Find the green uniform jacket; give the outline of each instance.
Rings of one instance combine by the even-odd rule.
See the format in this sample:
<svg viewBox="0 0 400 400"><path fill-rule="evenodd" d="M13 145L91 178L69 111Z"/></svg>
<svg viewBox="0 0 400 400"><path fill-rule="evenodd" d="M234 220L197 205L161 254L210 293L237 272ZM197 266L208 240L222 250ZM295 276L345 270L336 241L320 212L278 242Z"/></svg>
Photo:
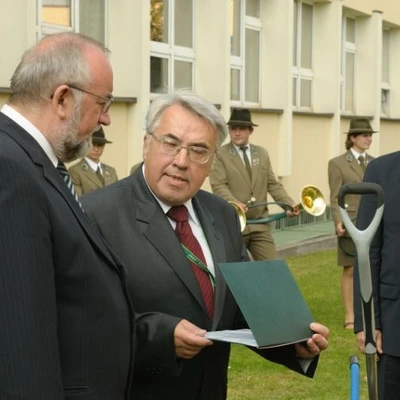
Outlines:
<svg viewBox="0 0 400 400"><path fill-rule="evenodd" d="M103 184L97 176L95 172L89 165L84 158L77 163L72 166L68 169L71 179L75 187L76 191L79 196L83 194L88 193L108 185L112 184L118 180L116 170L112 167L103 163L101 163L105 183Z"/></svg>
<svg viewBox="0 0 400 400"><path fill-rule="evenodd" d="M253 196L255 199L255 204L268 201L268 192L274 200L290 205L295 203L289 196L281 183L276 179L268 153L263 147L250 144L252 171L252 179L250 179L245 166L241 158L231 142L221 147L216 155L210 177L210 183L214 193L228 201L247 203ZM267 204L264 206L250 208L246 214L247 219L258 219L268 217L269 212ZM243 234L253 231L265 230L265 224L253 224L247 225Z"/></svg>
<svg viewBox="0 0 400 400"><path fill-rule="evenodd" d="M354 157L352 152L349 149L347 152L330 160L328 164L328 175L330 191L330 200L332 216L335 226L342 221L340 214L338 203L338 194L342 185L352 183L359 183L363 181L364 172L359 164L358 160ZM360 195L347 195L345 199L346 209L351 219L355 220L356 217L360 199ZM373 157L367 154L366 159L367 163L371 161Z"/></svg>

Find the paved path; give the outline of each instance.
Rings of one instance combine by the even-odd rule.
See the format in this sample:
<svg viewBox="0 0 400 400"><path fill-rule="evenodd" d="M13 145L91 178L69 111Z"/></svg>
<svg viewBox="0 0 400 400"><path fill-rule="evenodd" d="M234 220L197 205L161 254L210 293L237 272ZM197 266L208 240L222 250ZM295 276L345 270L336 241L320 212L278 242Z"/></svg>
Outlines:
<svg viewBox="0 0 400 400"><path fill-rule="evenodd" d="M321 222L302 225L294 227L286 228L282 230L274 230L273 235L280 257L284 257L309 253L327 249L331 249L336 247L336 238L334 234L333 221L324 221L326 222Z"/></svg>

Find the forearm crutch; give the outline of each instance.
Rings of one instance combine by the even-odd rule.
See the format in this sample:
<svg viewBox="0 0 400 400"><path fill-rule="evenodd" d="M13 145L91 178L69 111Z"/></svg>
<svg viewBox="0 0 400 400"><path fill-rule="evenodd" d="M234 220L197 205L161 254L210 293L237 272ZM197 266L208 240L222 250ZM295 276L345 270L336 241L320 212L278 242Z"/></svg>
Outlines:
<svg viewBox="0 0 400 400"><path fill-rule="evenodd" d="M369 399L374 400L378 400L377 389L376 345L375 316L373 298L372 283L370 266L369 249L374 235L380 223L383 214L384 204L384 200L383 189L379 184L364 182L355 184L347 184L342 186L339 192L338 200L339 208L343 223L355 244L357 254L363 322L365 337L365 351ZM347 194L362 194L376 195L377 203L377 209L370 225L364 230L358 230L352 222L345 209L345 204L344 199Z"/></svg>

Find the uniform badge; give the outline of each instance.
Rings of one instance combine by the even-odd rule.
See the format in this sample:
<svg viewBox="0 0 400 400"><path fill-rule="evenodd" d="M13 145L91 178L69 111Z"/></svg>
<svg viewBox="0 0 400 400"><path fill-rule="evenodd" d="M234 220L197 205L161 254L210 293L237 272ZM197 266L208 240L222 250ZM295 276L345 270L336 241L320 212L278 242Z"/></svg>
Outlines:
<svg viewBox="0 0 400 400"><path fill-rule="evenodd" d="M348 154L346 156L346 160L350 162L353 161L354 157L352 155Z"/></svg>

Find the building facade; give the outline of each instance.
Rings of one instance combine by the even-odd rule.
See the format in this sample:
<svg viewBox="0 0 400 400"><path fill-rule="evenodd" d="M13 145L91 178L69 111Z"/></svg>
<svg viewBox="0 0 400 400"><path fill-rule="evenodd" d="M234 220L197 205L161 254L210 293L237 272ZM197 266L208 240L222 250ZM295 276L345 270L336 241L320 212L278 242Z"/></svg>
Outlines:
<svg viewBox="0 0 400 400"><path fill-rule="evenodd" d="M106 135L113 141L103 156L104 162L115 166L120 177L127 176L132 165L140 161L144 128L144 117L150 101L156 94L180 88L189 88L204 96L217 105L227 120L232 107L250 107L256 127L251 141L268 149L276 173L294 199L304 185L313 184L328 196L327 169L328 160L344 151L345 132L352 116L370 117L372 127L377 131L370 153L376 156L400 149L400 73L395 69L400 60L400 3L396 0L109 0L15 0L0 2L0 14L4 16L0 29L1 44L0 105L7 101L10 78L23 52L45 34L73 30L92 36L105 43L110 50L114 73L114 95L116 99L110 110L112 124L105 128Z"/></svg>

